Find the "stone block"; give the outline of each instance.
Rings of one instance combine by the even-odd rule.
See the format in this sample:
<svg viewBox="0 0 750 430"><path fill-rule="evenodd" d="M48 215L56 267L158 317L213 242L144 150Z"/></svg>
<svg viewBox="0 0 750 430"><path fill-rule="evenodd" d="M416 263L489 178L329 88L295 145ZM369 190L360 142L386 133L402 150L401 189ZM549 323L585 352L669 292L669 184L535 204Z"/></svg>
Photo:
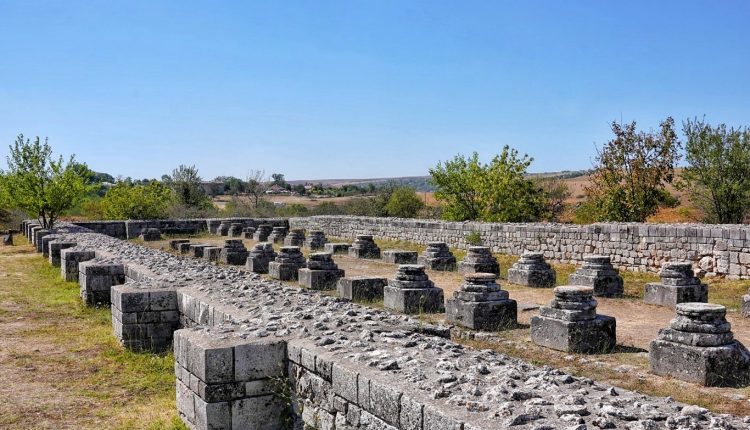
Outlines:
<svg viewBox="0 0 750 430"><path fill-rule="evenodd" d="M332 290L336 289L338 280L344 276L344 270L337 269L329 270L313 270L306 268L302 268L298 270L299 285L308 289L321 290Z"/></svg>
<svg viewBox="0 0 750 430"><path fill-rule="evenodd" d="M571 285L585 286L593 288L595 296L612 297L621 297L624 291L622 278L617 270L612 266L610 257L601 255L585 255L583 266L570 275L568 283Z"/></svg>
<svg viewBox="0 0 750 430"><path fill-rule="evenodd" d="M57 267L61 267L61 250L75 247L78 243L66 241L61 241L57 240L49 243L49 261L52 266ZM77 273L77 267L76 270Z"/></svg>
<svg viewBox="0 0 750 430"><path fill-rule="evenodd" d="M456 259L450 251L446 243L442 242L429 242L427 247L423 253L418 257L418 263L428 269L438 271L455 271L457 267Z"/></svg>
<svg viewBox="0 0 750 430"><path fill-rule="evenodd" d="M395 264L417 264L418 254L416 251L396 250L385 250L383 253L383 259L386 263Z"/></svg>
<svg viewBox="0 0 750 430"><path fill-rule="evenodd" d="M351 245L347 243L324 243L324 251L331 254L336 255L348 255L348 251Z"/></svg>
<svg viewBox="0 0 750 430"><path fill-rule="evenodd" d="M79 278L79 263L95 258L95 250L83 249L75 247L61 250L61 276L67 281L71 281L78 282Z"/></svg>
<svg viewBox="0 0 750 430"><path fill-rule="evenodd" d="M531 317L531 337L533 342L539 345L558 350L568 352L596 354L606 353L612 351L616 345L616 323L615 318L598 314L595 319L580 321L567 321L539 316Z"/></svg>
<svg viewBox="0 0 750 430"><path fill-rule="evenodd" d="M553 288L556 284L556 272L544 259L544 255L541 253L526 252L520 258L508 271L508 282L533 288Z"/></svg>
<svg viewBox="0 0 750 430"><path fill-rule="evenodd" d="M384 295L383 290L388 282L386 278L376 277L353 277L349 278L343 278L338 281L337 289L339 297L351 300L360 301L376 301L383 300Z"/></svg>
<svg viewBox="0 0 750 430"><path fill-rule="evenodd" d="M379 248L375 243L372 235L357 235L356 239L348 249L348 254L350 257L366 259L378 259L382 256Z"/></svg>

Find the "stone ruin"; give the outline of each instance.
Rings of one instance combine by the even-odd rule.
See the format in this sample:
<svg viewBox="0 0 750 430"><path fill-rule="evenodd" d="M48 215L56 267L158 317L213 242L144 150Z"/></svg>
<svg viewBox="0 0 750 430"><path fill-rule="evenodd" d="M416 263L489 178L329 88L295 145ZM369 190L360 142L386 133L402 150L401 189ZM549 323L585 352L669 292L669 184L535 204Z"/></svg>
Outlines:
<svg viewBox="0 0 750 430"><path fill-rule="evenodd" d="M203 258L205 253L205 249L212 247L212 245L206 244L190 244L189 247L188 255L192 256L194 258Z"/></svg>
<svg viewBox="0 0 750 430"><path fill-rule="evenodd" d="M301 247L305 244L305 239L304 230L300 229L292 229L283 240L284 246L294 246Z"/></svg>
<svg viewBox="0 0 750 430"><path fill-rule="evenodd" d="M216 234L220 236L228 236L230 226L230 222L228 221L221 221L219 225L217 227Z"/></svg>
<svg viewBox="0 0 750 430"><path fill-rule="evenodd" d="M351 257L369 259L378 259L382 256L379 248L375 243L372 235L357 235L355 240L348 249L348 255ZM326 244L326 251L328 251L328 245L332 245L332 249L334 244Z"/></svg>
<svg viewBox="0 0 750 430"><path fill-rule="evenodd" d="M203 254L202 259L208 262L219 262L221 257L222 247L212 246L208 246L203 249Z"/></svg>
<svg viewBox="0 0 750 430"><path fill-rule="evenodd" d="M299 247L289 246L281 247L274 261L269 263L269 269L268 273L271 278L283 281L298 281L298 271L306 266L306 261Z"/></svg>
<svg viewBox="0 0 750 430"><path fill-rule="evenodd" d="M220 253L219 260L220 263L231 265L245 265L247 260L248 252L242 240L240 239L229 239L224 241L224 244Z"/></svg>
<svg viewBox="0 0 750 430"><path fill-rule="evenodd" d="M705 303L681 303L676 305L676 316L671 322L669 327L660 330L657 338L651 342L649 354L651 372L660 375L669 375L679 379L707 386L746 386L750 381L750 352L738 341L734 340L730 323L725 320L726 308L720 305Z"/></svg>
<svg viewBox="0 0 750 430"><path fill-rule="evenodd" d="M299 269L298 273L299 281L299 285L309 289L320 290L335 290L337 286L338 280L344 276L344 270L340 270L334 261L331 254L322 252L323 253L314 253L310 254L307 260L306 267Z"/></svg>
<svg viewBox="0 0 750 430"><path fill-rule="evenodd" d="M383 300L384 296L384 288L388 283L387 278L377 277L364 276L360 277L352 277L342 278L338 281L337 288L338 296L344 299L369 302Z"/></svg>
<svg viewBox="0 0 750 430"><path fill-rule="evenodd" d="M161 231L157 228L145 228L139 236L140 240L145 242L152 241L157 241L161 240Z"/></svg>
<svg viewBox="0 0 750 430"><path fill-rule="evenodd" d="M231 223L229 227L227 236L233 238L242 238L244 235L244 230L245 226L244 223Z"/></svg>
<svg viewBox="0 0 750 430"><path fill-rule="evenodd" d="M180 250L180 245L183 244L189 244L191 240L187 239L173 239L169 241L169 247L171 250L178 251Z"/></svg>
<svg viewBox="0 0 750 430"><path fill-rule="evenodd" d="M9 246L13 245L13 234L14 234L13 230L9 230L4 233L2 238L2 242L4 246Z"/></svg>
<svg viewBox="0 0 750 430"><path fill-rule="evenodd" d="M383 252L383 258L384 262L392 264L417 264L418 258L418 253L415 251L398 250L390 249Z"/></svg>
<svg viewBox="0 0 750 430"><path fill-rule="evenodd" d="M324 243L324 251L333 255L349 255L349 249L351 245L347 243Z"/></svg>
<svg viewBox="0 0 750 430"><path fill-rule="evenodd" d="M644 302L674 308L680 303L693 302L708 302L708 286L700 281L694 274L692 264L688 262L668 262L663 265L660 273L661 283L648 283L645 287L644 298Z"/></svg>
<svg viewBox="0 0 750 430"><path fill-rule="evenodd" d="M496 282L497 274L493 273L466 273L465 281L460 290L453 293L453 297L446 300L446 321L476 330L491 331L496 331L508 328L514 328L517 324L517 305L515 300L509 299L509 293L501 289L500 285Z"/></svg>
<svg viewBox="0 0 750 430"><path fill-rule="evenodd" d="M268 238L272 231L273 227L269 224L259 224L254 234L253 239L258 242L264 242L268 241Z"/></svg>
<svg viewBox="0 0 750 430"><path fill-rule="evenodd" d="M319 230L313 230L309 231L307 239L305 241L304 246L314 251L317 250L323 250L327 242L326 236L323 231Z"/></svg>
<svg viewBox="0 0 750 430"><path fill-rule="evenodd" d="M470 246L464 259L459 263L459 272L464 273L493 273L499 276L500 270L500 266L498 262L491 252L491 248L484 246Z"/></svg>
<svg viewBox="0 0 750 430"><path fill-rule="evenodd" d="M394 279L388 280L388 284L384 289L384 304L385 308L408 314L423 313L438 313L445 312L443 290L434 286L424 271L424 266L418 265L400 265Z"/></svg>
<svg viewBox="0 0 750 430"><path fill-rule="evenodd" d="M568 352L595 354L608 353L616 347L616 323L615 318L596 314L597 301L593 298L594 292L593 288L581 286L561 286L554 289L555 298L551 300L550 305L541 307L538 315L531 318L531 339L536 344L557 350Z"/></svg>
<svg viewBox="0 0 750 430"><path fill-rule="evenodd" d="M287 235L287 230L285 227L277 226L278 227L273 227L271 232L266 240L269 242L276 244L283 244L284 240Z"/></svg>
<svg viewBox="0 0 750 430"><path fill-rule="evenodd" d="M277 255L273 248L272 244L267 242L261 242L263 243L258 243L253 246L248 255L246 263L246 268L251 272L262 274L268 273L269 263L276 259Z"/></svg>
<svg viewBox="0 0 750 430"><path fill-rule="evenodd" d="M418 259L418 263L428 269L439 271L452 271L456 270L456 259L450 251L446 243L444 242L429 242L426 249Z"/></svg>
<svg viewBox="0 0 750 430"><path fill-rule="evenodd" d="M246 239L253 239L254 234L256 230L254 227L245 227L243 230L243 237Z"/></svg>
<svg viewBox="0 0 750 430"><path fill-rule="evenodd" d="M595 296L610 297L621 297L624 291L624 286L622 278L619 274L618 270L612 266L609 256L599 255L586 255L584 258L584 264L569 276L568 284L575 285L592 287Z"/></svg>
<svg viewBox="0 0 750 430"><path fill-rule="evenodd" d="M291 288L230 266L213 266L200 259L187 259L84 230L77 230L62 223L54 233L63 238L48 243L50 260L58 243L74 244L60 251L62 276L78 275L78 265L96 257L123 264L126 284L111 286L113 331L126 348L156 351L174 344L178 413L190 429L243 428L295 428L384 430L431 429L494 429L621 428L640 429L665 428L745 428L750 419L710 412L696 406L684 405L668 397L646 396L546 366L539 366L489 350L479 350L451 342L448 330L413 318L355 304L306 289Z"/></svg>
<svg viewBox="0 0 750 430"><path fill-rule="evenodd" d="M519 259L508 271L508 282L533 288L553 288L556 284L556 272L544 259L543 254L538 252L524 252Z"/></svg>

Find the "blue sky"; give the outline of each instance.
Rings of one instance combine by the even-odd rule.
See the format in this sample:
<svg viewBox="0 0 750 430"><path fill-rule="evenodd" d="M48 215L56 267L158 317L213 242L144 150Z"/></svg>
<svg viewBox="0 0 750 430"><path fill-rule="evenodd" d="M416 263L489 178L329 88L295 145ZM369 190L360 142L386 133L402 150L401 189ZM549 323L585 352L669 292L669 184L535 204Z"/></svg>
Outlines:
<svg viewBox="0 0 750 430"><path fill-rule="evenodd" d="M48 136L56 153L73 154L96 170L129 177L158 177L180 164L195 164L206 179L222 174L244 177L251 168L284 173L288 179L353 178L422 175L438 161L477 150L486 161L507 144L534 157L533 172L589 168L596 148L610 138L609 122L622 119L650 129L669 114L679 122L693 116L734 125L750 125L750 1L603 1L298 1L206 2L0 1L0 157L18 134Z"/></svg>

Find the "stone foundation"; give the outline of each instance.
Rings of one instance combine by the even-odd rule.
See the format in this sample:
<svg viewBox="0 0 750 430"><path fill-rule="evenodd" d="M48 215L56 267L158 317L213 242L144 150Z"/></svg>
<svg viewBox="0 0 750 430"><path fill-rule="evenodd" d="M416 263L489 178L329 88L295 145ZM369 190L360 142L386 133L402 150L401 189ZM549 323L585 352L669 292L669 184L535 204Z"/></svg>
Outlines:
<svg viewBox="0 0 750 430"><path fill-rule="evenodd" d="M443 242L430 242L425 250L418 259L418 263L428 269L439 271L452 271L456 270L456 259L450 251L447 245Z"/></svg>
<svg viewBox="0 0 750 430"><path fill-rule="evenodd" d="M255 273L264 274L268 273L270 262L275 260L277 255L270 243L259 243L254 245L248 255L246 266L247 270Z"/></svg>
<svg viewBox="0 0 750 430"><path fill-rule="evenodd" d="M418 265L401 265L394 279L388 281L388 285L384 289L384 307L407 314L424 313L438 313L445 312L443 290L434 286L433 282L429 280L424 271L424 266Z"/></svg>
<svg viewBox="0 0 750 430"><path fill-rule="evenodd" d="M325 234L319 230L313 230L308 233L308 237L305 241L304 246L312 250L323 250L327 241Z"/></svg>
<svg viewBox="0 0 750 430"><path fill-rule="evenodd" d="M508 282L533 288L553 288L556 284L556 271L545 261L542 253L530 252L525 252L520 258L508 271Z"/></svg>
<svg viewBox="0 0 750 430"><path fill-rule="evenodd" d="M299 285L306 288L317 290L335 290L338 280L344 276L344 270L339 270L329 253L314 253L310 254L305 267L298 270Z"/></svg>
<svg viewBox="0 0 750 430"><path fill-rule="evenodd" d="M63 240L56 240L49 243L49 261L52 266L57 267L61 267L61 250L76 247L77 243Z"/></svg>
<svg viewBox="0 0 750 430"><path fill-rule="evenodd" d="M245 265L248 256L248 252L241 239L230 239L225 241L219 256L219 262L230 265Z"/></svg>
<svg viewBox="0 0 750 430"><path fill-rule="evenodd" d="M333 255L348 255L349 247L350 249L350 244L346 243L324 243L324 251Z"/></svg>
<svg viewBox="0 0 750 430"><path fill-rule="evenodd" d="M490 248L485 246L469 246L465 259L459 263L459 271L462 273L493 273L499 276L500 270L500 265L492 254Z"/></svg>
<svg viewBox="0 0 750 430"><path fill-rule="evenodd" d="M343 278L338 281L337 290L339 297L350 300L361 301L377 301L385 299L383 291L388 282L386 278L376 277L352 277L350 278Z"/></svg>
<svg viewBox="0 0 750 430"><path fill-rule="evenodd" d="M228 230L227 235L228 237L233 238L240 238L242 237L244 232L243 231L245 227L244 223L231 223Z"/></svg>
<svg viewBox="0 0 750 430"><path fill-rule="evenodd" d="M173 333L180 326L180 318L175 290L154 287L149 283L140 283L136 282L112 287L111 292L112 301L111 305L114 336L128 349L139 351L153 351L157 352L167 350L172 346Z"/></svg>
<svg viewBox="0 0 750 430"><path fill-rule="evenodd" d="M305 239L304 230L300 229L292 229L285 238L283 242L285 246L294 246L301 247L305 244Z"/></svg>
<svg viewBox="0 0 750 430"><path fill-rule="evenodd" d="M194 258L203 258L205 251L206 248L212 247L211 245L205 244L190 244L188 254L192 256Z"/></svg>
<svg viewBox="0 0 750 430"><path fill-rule="evenodd" d="M384 262L392 264L417 264L418 257L418 253L416 251L394 250L385 250L383 253L383 258Z"/></svg>
<svg viewBox="0 0 750 430"><path fill-rule="evenodd" d="M271 278L283 281L297 281L299 278L298 273L299 269L304 268L306 264L305 259L300 251L299 247L282 247L279 252L274 261L269 263L268 273Z"/></svg>
<svg viewBox="0 0 750 430"><path fill-rule="evenodd" d="M273 227L272 230L267 239L267 241L276 244L283 244L284 240L287 235L287 229L284 227Z"/></svg>
<svg viewBox="0 0 750 430"><path fill-rule="evenodd" d="M253 238L255 241L262 242L266 242L273 229L273 226L269 224L262 224L258 225Z"/></svg>
<svg viewBox="0 0 750 430"><path fill-rule="evenodd" d="M96 256L94 250L76 246L61 250L61 275L64 280L68 281L79 282L79 264L86 261L91 260Z"/></svg>
<svg viewBox="0 0 750 430"><path fill-rule="evenodd" d="M110 305L111 286L125 284L125 268L121 262L111 260L104 258L95 258L90 260L78 263L79 274L80 296L84 302L89 305Z"/></svg>
<svg viewBox="0 0 750 430"><path fill-rule="evenodd" d="M203 248L203 253L202 257L205 261L210 262L216 262L220 261L222 248L213 246L210 246Z"/></svg>
<svg viewBox="0 0 750 430"><path fill-rule="evenodd" d="M661 283L650 283L645 286L644 298L644 302L674 308L680 303L691 302L708 302L708 286L695 277L691 263L687 262L671 262L665 264L660 273L661 279Z"/></svg>
<svg viewBox="0 0 750 430"><path fill-rule="evenodd" d="M161 240L161 231L156 228L145 228L139 236L139 239L145 242L152 241L157 241Z"/></svg>
<svg viewBox="0 0 750 430"><path fill-rule="evenodd" d="M373 240L372 235L357 235L356 239L348 249L348 255L351 257L369 259L378 259L381 257L380 250ZM326 251L328 248L326 244Z"/></svg>
<svg viewBox="0 0 750 430"><path fill-rule="evenodd" d="M597 303L593 298L594 291L592 287L572 286L563 286L554 288L555 296L548 307L541 307L539 315L531 318L531 338L533 342L539 345L566 352L597 354L611 352L616 347L616 323L614 318L596 314L596 307Z"/></svg>
<svg viewBox="0 0 750 430"><path fill-rule="evenodd" d="M750 352L739 342L733 339L729 323L725 320L726 308L720 305L704 303L682 303L676 305L677 317L670 322L670 327L660 330L658 338L651 342L649 355L651 371L659 375L669 375L679 379L707 386L746 386L750 380Z"/></svg>
<svg viewBox="0 0 750 430"><path fill-rule="evenodd" d="M190 243L190 239L173 239L169 241L169 247L171 250L178 251L180 250L180 246L181 244Z"/></svg>
<svg viewBox="0 0 750 430"><path fill-rule="evenodd" d="M622 296L624 290L622 278L617 271L612 265L609 256L597 255L585 255L583 266L570 276L568 282L571 285L575 285L592 287L594 292L594 296L613 297L618 297Z"/></svg>
<svg viewBox="0 0 750 430"><path fill-rule="evenodd" d="M515 300L511 300L507 291L502 290L496 282L497 277L496 273L470 273L464 276L466 281L462 286L460 291L454 292L453 297L446 301L446 321L476 330L495 331L516 327L517 323L517 305Z"/></svg>

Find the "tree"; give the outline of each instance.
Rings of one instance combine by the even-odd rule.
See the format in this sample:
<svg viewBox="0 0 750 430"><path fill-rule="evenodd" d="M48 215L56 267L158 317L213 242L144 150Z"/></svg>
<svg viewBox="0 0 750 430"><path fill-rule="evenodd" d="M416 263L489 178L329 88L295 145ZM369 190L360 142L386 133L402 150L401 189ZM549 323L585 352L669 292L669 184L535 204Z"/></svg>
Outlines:
<svg viewBox="0 0 750 430"><path fill-rule="evenodd" d="M567 184L559 177L545 177L536 179L536 186L541 189L544 196L543 216L543 219L552 222L559 222L566 208L566 200L570 197L571 193Z"/></svg>
<svg viewBox="0 0 750 430"><path fill-rule="evenodd" d="M74 156L70 157L67 163L63 161L63 156L53 159L52 150L46 138L43 144L37 136L33 143L20 133L14 144L10 146L10 154L7 158L8 170L0 172L0 185L10 207L23 210L38 218L44 229L53 228L58 218L68 210L80 203L91 188L88 182L92 172L83 164L76 163Z"/></svg>
<svg viewBox="0 0 750 430"><path fill-rule="evenodd" d="M714 127L702 120L693 119L683 123L683 132L687 139L685 145L687 166L682 174L681 188L688 190L691 200L705 213L706 221L714 223L743 223L750 207L750 128L728 128L724 123Z"/></svg>
<svg viewBox="0 0 750 430"><path fill-rule="evenodd" d="M130 185L124 182L119 182L109 190L102 200L102 209L106 219L135 219L142 220L167 218L170 202L172 198L172 192L166 185L153 181L147 185Z"/></svg>
<svg viewBox="0 0 750 430"><path fill-rule="evenodd" d="M257 208L262 197L268 189L268 180L263 170L250 170L248 174L246 182L247 192L252 199L254 207Z"/></svg>
<svg viewBox="0 0 750 430"><path fill-rule="evenodd" d="M594 209L596 220L627 222L626 221L645 222L648 216L655 214L660 202L664 200L665 185L674 181L674 167L679 158L678 152L680 145L674 130L674 120L670 117L661 123L659 132L650 132L636 131L636 121L623 125L613 122L611 126L615 138L608 142L598 153L594 171L591 177L591 185L584 190Z"/></svg>
<svg viewBox="0 0 750 430"><path fill-rule="evenodd" d="M407 187L398 187L393 190L384 208L387 214L390 216L405 218L414 218L424 206L424 203L417 194L413 188Z"/></svg>
<svg viewBox="0 0 750 430"><path fill-rule="evenodd" d="M271 176L272 181L272 185L277 185L281 187L285 188L287 184L285 180L284 174L278 173L273 173Z"/></svg>
<svg viewBox="0 0 750 430"><path fill-rule="evenodd" d="M181 165L174 170L166 183L173 191L175 200L179 204L189 208L204 209L210 208L212 204L205 191L202 185L202 180L199 175L198 170L194 165L190 166Z"/></svg>
<svg viewBox="0 0 750 430"><path fill-rule="evenodd" d="M515 149L505 146L500 154L494 157L489 164L481 163L476 152L469 158L459 155L429 170L431 177L430 181L436 189L435 197L444 203L443 217L453 221L476 220L499 222L525 222L539 220L543 211L543 193L531 180L527 179L527 170L533 159L525 155L521 157Z"/></svg>

